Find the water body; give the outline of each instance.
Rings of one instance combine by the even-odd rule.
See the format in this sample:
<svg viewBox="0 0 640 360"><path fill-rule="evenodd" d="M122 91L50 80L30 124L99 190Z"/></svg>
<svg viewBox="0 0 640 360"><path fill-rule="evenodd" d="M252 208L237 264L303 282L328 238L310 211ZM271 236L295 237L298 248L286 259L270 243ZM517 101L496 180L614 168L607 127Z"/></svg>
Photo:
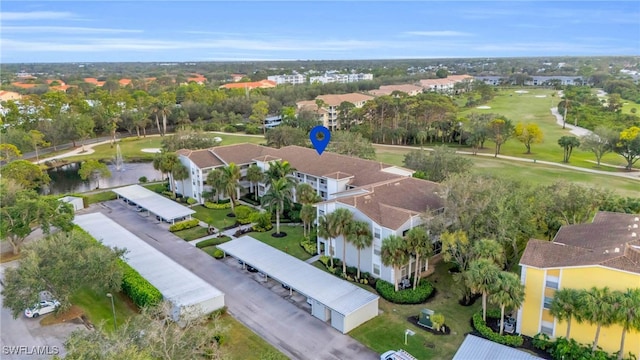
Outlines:
<svg viewBox="0 0 640 360"><path fill-rule="evenodd" d="M94 190L99 186L100 189L129 185L139 183L138 179L143 176L147 177L148 181L160 181L163 175L158 171L154 169L152 163L119 163L120 171L117 170L115 164L109 164L107 165L112 175L110 178L102 178L98 180L83 181L78 174L80 163L72 163L62 167L48 170L51 181L48 187L41 190L41 194L52 194L81 193Z"/></svg>

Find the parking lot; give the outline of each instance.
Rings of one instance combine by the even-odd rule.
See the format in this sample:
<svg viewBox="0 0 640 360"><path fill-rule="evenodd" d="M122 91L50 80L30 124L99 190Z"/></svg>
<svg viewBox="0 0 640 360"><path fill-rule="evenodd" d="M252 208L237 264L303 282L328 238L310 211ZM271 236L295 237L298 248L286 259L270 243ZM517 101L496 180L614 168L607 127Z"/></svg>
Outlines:
<svg viewBox="0 0 640 360"><path fill-rule="evenodd" d="M59 324L44 326L40 325L40 320L48 316L52 316L51 314L45 315L36 319L30 318L26 318L22 313L17 319L13 319L11 311L3 306L3 300L0 296L0 322L1 324L0 335L2 347L0 354L0 358L4 360L7 359L15 360L24 359L34 360L39 359L50 359L54 355L64 356L65 351L63 345L65 340L74 330L81 329L86 329L82 322ZM17 266L17 261L6 263L0 265L0 277L3 277L5 268L11 266ZM0 283L0 289L4 287Z"/></svg>

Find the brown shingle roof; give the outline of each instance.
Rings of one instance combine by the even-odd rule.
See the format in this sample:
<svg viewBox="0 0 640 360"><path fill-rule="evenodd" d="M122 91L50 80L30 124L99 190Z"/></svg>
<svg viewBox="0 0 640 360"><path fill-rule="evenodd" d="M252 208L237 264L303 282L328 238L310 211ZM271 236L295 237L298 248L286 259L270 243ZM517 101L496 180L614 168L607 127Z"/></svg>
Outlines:
<svg viewBox="0 0 640 360"><path fill-rule="evenodd" d="M232 145L215 147L210 150L225 163L228 164L232 162L238 165L252 163L254 159L268 155L277 156L276 149L253 144L244 143Z"/></svg>
<svg viewBox="0 0 640 360"><path fill-rule="evenodd" d="M439 185L433 182L410 177L403 177L361 187L362 192L347 196L337 198L329 201L339 202L356 208L380 225L392 229L397 229L409 220L413 216L418 216L428 210L435 210L443 207L443 202L437 193Z"/></svg>
<svg viewBox="0 0 640 360"><path fill-rule="evenodd" d="M188 158L200 168L202 169L207 168L221 166L225 164L208 149L194 150L182 149L175 152L179 155L182 155Z"/></svg>
<svg viewBox="0 0 640 360"><path fill-rule="evenodd" d="M561 227L553 242L534 239L530 239L520 260L520 264L542 268L549 268L598 265L640 274L640 242L638 238L640 234L640 229L633 228L633 224L640 226L640 221L634 221L639 216L620 213L604 212L598 212L595 217L593 223L565 226ZM631 236L634 231L637 237Z"/></svg>
<svg viewBox="0 0 640 360"><path fill-rule="evenodd" d="M403 84L399 85L384 85L379 87L379 89L369 91L369 93L376 96L389 95L395 91L400 91L409 94L413 92L422 92L422 87L414 85L408 84Z"/></svg>

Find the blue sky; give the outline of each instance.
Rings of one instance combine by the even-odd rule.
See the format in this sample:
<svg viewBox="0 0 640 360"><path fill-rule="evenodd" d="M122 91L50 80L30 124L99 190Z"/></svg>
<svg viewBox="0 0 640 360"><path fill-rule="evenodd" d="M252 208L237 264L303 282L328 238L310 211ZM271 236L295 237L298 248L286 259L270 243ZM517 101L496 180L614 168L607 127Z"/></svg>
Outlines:
<svg viewBox="0 0 640 360"><path fill-rule="evenodd" d="M387 1L300 1L260 2L242 1L80 1L62 2L8 1L4 0L0 12L0 62L30 62L161 61L300 60L488 57L626 55L640 55L640 1L560 1L546 2L501 1L497 2L479 1L413 1L409 2Z"/></svg>

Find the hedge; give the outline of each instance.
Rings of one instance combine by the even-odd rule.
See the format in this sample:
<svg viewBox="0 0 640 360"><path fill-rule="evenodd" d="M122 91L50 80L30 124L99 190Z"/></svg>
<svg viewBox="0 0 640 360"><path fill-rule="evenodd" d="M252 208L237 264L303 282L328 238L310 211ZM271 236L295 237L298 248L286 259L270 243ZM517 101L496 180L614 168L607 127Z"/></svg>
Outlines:
<svg viewBox="0 0 640 360"><path fill-rule="evenodd" d="M227 242L231 240L229 237L225 236L221 237L208 239L196 243L196 247L198 248L202 248L210 246L214 246Z"/></svg>
<svg viewBox="0 0 640 360"><path fill-rule="evenodd" d="M386 281L380 280L376 281L376 289L380 296L393 303L400 304L419 304L425 302L433 292L434 288L430 282L424 279L421 279L416 289L407 289L395 291L394 285Z"/></svg>
<svg viewBox="0 0 640 360"><path fill-rule="evenodd" d="M120 265L123 271L122 284L122 290L138 307L142 308L148 306L152 306L156 305L162 301L163 297L159 290L156 288L144 278L135 270L124 261L120 260Z"/></svg>
<svg viewBox="0 0 640 360"><path fill-rule="evenodd" d="M510 346L514 347L518 347L522 346L523 342L522 336L518 335L501 335L495 332L488 326L486 324L482 317L482 311L481 311L474 314L472 318L474 327L481 335L487 339L501 344ZM487 317L497 318L499 319L501 315L500 311L494 310L487 310Z"/></svg>
<svg viewBox="0 0 640 360"><path fill-rule="evenodd" d="M252 222L252 214L256 213L256 211L250 207L245 205L239 205L241 206L236 206L235 210L236 220L241 224L248 224Z"/></svg>
<svg viewBox="0 0 640 360"><path fill-rule="evenodd" d="M188 220L181 221L179 222L174 224L169 227L169 231L172 232L188 229L198 226L200 220L196 219L190 219Z"/></svg>
<svg viewBox="0 0 640 360"><path fill-rule="evenodd" d="M218 203L208 202L208 201L204 203L204 207L211 209L218 210L229 209L231 208L231 204L230 202L224 203Z"/></svg>

